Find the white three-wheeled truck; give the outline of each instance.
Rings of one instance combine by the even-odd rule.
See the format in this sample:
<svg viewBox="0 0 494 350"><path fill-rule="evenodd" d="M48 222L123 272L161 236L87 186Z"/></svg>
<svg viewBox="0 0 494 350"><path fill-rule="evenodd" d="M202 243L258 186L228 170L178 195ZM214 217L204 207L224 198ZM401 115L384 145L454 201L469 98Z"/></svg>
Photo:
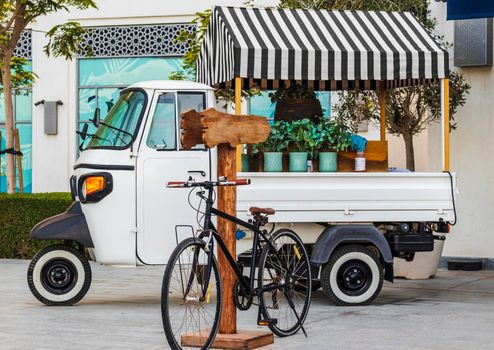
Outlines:
<svg viewBox="0 0 494 350"><path fill-rule="evenodd" d="M31 238L41 240L59 240L60 244L49 246L36 254L28 269L28 284L35 297L47 305L71 305L81 300L89 289L91 281L91 270L86 256L105 265L126 266L165 264L177 242L190 235L197 225L196 213L189 205L194 196L187 197L188 189L170 189L165 186L167 181L191 177L199 181L216 174L215 151L201 147L191 150L180 149L180 112L190 109L200 110L215 106L214 89L203 84L181 81L148 81L125 88L103 122L98 122L98 113L94 113L98 130L92 135L83 130L86 140L81 147L82 152L74 167L74 173L69 182L74 202L66 212L42 221L32 230ZM314 287L322 289L333 302L342 305L370 303L379 293L384 279L393 281L393 256L411 260L416 251L433 251L435 232L445 232L454 215L455 178L449 173L338 173L238 173L238 178L251 178L251 185L238 188L238 215L247 219L249 205L268 206L277 210L269 221L277 226L290 225L300 235L311 252L315 273ZM238 242L239 259L247 261L250 233L246 232Z"/></svg>

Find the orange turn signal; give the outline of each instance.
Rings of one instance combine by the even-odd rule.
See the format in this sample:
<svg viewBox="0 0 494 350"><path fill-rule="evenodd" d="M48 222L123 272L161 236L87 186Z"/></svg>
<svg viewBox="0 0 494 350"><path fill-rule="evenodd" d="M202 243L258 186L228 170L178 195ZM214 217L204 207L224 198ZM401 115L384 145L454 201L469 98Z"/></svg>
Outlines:
<svg viewBox="0 0 494 350"><path fill-rule="evenodd" d="M85 195L87 196L97 192L103 190L105 186L105 180L103 176L90 176L85 179Z"/></svg>

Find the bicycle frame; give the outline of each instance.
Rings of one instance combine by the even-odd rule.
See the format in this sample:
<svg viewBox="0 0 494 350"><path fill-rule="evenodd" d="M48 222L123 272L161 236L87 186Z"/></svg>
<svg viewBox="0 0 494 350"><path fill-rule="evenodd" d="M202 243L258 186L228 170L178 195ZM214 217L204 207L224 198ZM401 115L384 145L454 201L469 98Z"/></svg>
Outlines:
<svg viewBox="0 0 494 350"><path fill-rule="evenodd" d="M206 210L204 219L203 232L210 234L213 239L209 238L207 249L209 249L208 256L208 265L206 277L202 287L203 297L206 295L208 288L214 250L213 242L216 241L223 254L224 254L237 277L240 284L249 295L256 291L258 293L279 288L281 286L271 287L264 287L260 290L256 290L254 287L255 266L258 253L261 249L257 249L259 243L259 236L276 251L264 232L260 230L261 223L254 220L254 224L244 221L228 214L213 207L214 202L212 198L213 192L213 186L205 187L208 192L208 197L201 197L206 200ZM253 231L254 232L250 270L249 281L244 277L235 260L229 252L221 237L218 233L211 219L212 215L215 215L229 221Z"/></svg>
<svg viewBox="0 0 494 350"><path fill-rule="evenodd" d="M254 289L254 278L256 270L256 262L258 253L266 248L261 246L260 241L265 242L277 257L281 261L280 252L267 236L267 231L259 229L263 224L267 222L266 217L259 214L254 216L254 221L244 221L213 207L214 203L213 197L214 191L214 186L221 182L204 182L196 185L191 181L193 183L183 182L168 182L167 187L201 187L200 191L196 193L201 199L205 200L206 204L206 210L204 214L204 222L201 233L198 238L202 240L206 237L204 250L207 254L207 267L206 274L201 282L201 296L198 301L208 300L208 293L213 260L214 258L214 241L218 242L218 246L226 258L229 264L232 268L241 286L246 294L252 297L256 294L258 298L262 298L262 293L277 290L282 291L285 296L297 319L300 323L300 319L288 287L292 284L293 273L290 262L285 268L288 275L283 284L275 283L270 283L264 286L262 282L258 280L260 287ZM235 259L230 253L219 233L217 231L211 219L213 215L251 230L254 232L249 280L244 276ZM195 249L192 261L192 271L189 277L184 296L186 298L194 281L194 277L199 268L205 268L199 264L199 257L200 249ZM229 182L222 180L226 186L232 186L251 183L248 181L239 181L233 180ZM273 322L277 322L276 319L272 319L266 318L263 325L269 325ZM258 318L258 325L262 320L261 309L259 309ZM307 335L302 324L299 324L306 337ZM310 277L310 263L307 267ZM273 279L270 269L268 268L269 273ZM205 197L205 190L209 193ZM199 208L195 209L200 212Z"/></svg>

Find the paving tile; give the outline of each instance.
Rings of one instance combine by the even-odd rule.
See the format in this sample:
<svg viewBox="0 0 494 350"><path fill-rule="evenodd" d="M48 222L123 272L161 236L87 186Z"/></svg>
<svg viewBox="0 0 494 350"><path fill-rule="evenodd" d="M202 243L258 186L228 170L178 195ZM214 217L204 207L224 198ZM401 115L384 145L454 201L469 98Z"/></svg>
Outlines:
<svg viewBox="0 0 494 350"><path fill-rule="evenodd" d="M422 281L397 280L395 284L386 283L382 292L373 305L362 307L335 307L328 302L321 291L314 292L312 306L305 325L308 335L307 339L301 334L286 338L275 338L275 343L263 349L300 349L315 350L324 349L433 350L493 349L494 340L494 272L469 272L441 270L434 279ZM28 290L26 276L28 261L16 260L0 260L0 343L0 350L53 349L67 350L110 349L168 349L162 328L160 309L160 290L164 267L114 268L91 263L94 278L89 294L75 307L47 307L37 302ZM256 308L244 312L238 312L239 329L260 329L256 324Z"/></svg>

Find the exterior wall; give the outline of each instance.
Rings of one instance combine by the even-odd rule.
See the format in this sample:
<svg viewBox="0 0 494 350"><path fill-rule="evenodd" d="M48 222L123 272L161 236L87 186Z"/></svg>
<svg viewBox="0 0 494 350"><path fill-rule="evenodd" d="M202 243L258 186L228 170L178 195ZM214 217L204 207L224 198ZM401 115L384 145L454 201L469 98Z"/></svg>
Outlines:
<svg viewBox="0 0 494 350"><path fill-rule="evenodd" d="M494 151L494 119L493 115L494 103L492 96L494 89L494 75L491 66L481 68L455 69L462 72L469 83L472 87L465 106L457 112L458 129L451 134L451 168L459 177L459 193L457 199L458 223L453 229L446 242L443 255L448 256L483 257L494 258L494 236L491 231L494 226L494 217L492 213L494 206L494 163L491 156ZM438 30L445 35L448 41L453 42L454 22L445 20L446 14L446 4L432 2L431 7L433 15L438 18L439 24ZM440 162L440 156L435 150L440 149L440 128L437 124L429 129L428 135L430 168L433 170Z"/></svg>
<svg viewBox="0 0 494 350"><path fill-rule="evenodd" d="M33 101L46 100L61 100L64 104L58 108L58 135L45 135L43 129L43 106L33 107L33 136L33 192L44 192L65 191L69 190L68 180L72 172L72 168L77 156L77 138L75 134L78 102L77 79L77 60L67 61L63 59L48 58L43 52L43 48L47 41L42 31L46 31L55 25L70 20L78 21L84 26L98 26L173 23L185 23L190 22L196 12L202 11L215 5L226 5L241 6L244 0L209 0L184 2L176 0L149 0L140 2L137 7L135 1L125 0L97 0L99 10L63 12L41 18L32 26L33 32L33 70L39 77L33 88ZM256 1L258 5L275 5L277 1L268 0Z"/></svg>

